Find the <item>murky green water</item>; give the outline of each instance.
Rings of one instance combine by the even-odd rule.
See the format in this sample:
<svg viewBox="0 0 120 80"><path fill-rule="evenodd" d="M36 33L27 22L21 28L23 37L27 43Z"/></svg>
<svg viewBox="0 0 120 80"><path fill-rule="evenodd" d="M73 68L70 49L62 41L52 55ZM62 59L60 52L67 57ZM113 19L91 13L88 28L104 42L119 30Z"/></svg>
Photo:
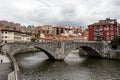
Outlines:
<svg viewBox="0 0 120 80"><path fill-rule="evenodd" d="M19 58L17 55L16 58L19 64L22 74L24 80L120 80L120 61L111 60L99 59L81 58L81 57L79 58L77 54L73 55L72 54L68 56L65 60L66 61L45 61L46 57L47 59L46 55L45 55L41 53L33 53L29 54L29 56L25 54L19 55Z"/></svg>

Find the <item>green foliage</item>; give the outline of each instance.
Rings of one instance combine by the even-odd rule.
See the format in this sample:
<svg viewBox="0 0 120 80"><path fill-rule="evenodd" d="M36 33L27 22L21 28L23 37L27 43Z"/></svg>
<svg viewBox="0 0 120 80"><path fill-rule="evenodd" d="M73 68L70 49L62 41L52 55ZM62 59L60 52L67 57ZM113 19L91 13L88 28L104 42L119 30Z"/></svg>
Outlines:
<svg viewBox="0 0 120 80"><path fill-rule="evenodd" d="M31 39L32 42L35 42L37 40L35 39Z"/></svg>
<svg viewBox="0 0 120 80"><path fill-rule="evenodd" d="M112 41L111 39L111 42L112 48L117 49L117 46L120 45L120 36L116 36L118 37L114 37Z"/></svg>
<svg viewBox="0 0 120 80"><path fill-rule="evenodd" d="M27 28L34 28L34 25L28 25Z"/></svg>
<svg viewBox="0 0 120 80"><path fill-rule="evenodd" d="M8 28L11 26L7 25L4 27Z"/></svg>
<svg viewBox="0 0 120 80"><path fill-rule="evenodd" d="M16 30L15 26L13 29L14 30Z"/></svg>
<svg viewBox="0 0 120 80"><path fill-rule="evenodd" d="M36 39L37 38L40 38L40 34L35 34Z"/></svg>

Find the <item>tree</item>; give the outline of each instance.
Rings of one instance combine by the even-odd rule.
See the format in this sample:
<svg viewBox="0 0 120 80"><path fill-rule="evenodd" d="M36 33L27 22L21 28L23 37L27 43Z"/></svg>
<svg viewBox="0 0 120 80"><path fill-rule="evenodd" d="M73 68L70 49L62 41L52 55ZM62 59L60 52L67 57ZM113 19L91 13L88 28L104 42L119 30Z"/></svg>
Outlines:
<svg viewBox="0 0 120 80"><path fill-rule="evenodd" d="M39 34L35 34L36 39L37 38L40 38L40 34L38 33Z"/></svg>
<svg viewBox="0 0 120 80"><path fill-rule="evenodd" d="M4 26L7 28L10 28L10 26L8 25Z"/></svg>
<svg viewBox="0 0 120 80"><path fill-rule="evenodd" d="M115 36L117 37L114 37L111 41L112 48L117 49L117 46L120 45L120 36Z"/></svg>
<svg viewBox="0 0 120 80"><path fill-rule="evenodd" d="M34 25L28 25L27 28L32 29L34 28Z"/></svg>

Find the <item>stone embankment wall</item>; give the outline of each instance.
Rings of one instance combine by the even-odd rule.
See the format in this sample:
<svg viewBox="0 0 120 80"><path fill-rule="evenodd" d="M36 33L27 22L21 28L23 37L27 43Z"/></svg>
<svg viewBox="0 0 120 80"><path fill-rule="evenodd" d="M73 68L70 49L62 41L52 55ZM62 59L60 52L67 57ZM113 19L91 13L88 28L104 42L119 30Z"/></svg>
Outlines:
<svg viewBox="0 0 120 80"><path fill-rule="evenodd" d="M107 54L106 52L107 58L112 59L120 59L120 50L109 50Z"/></svg>
<svg viewBox="0 0 120 80"><path fill-rule="evenodd" d="M107 50L105 54L104 52L104 56L100 58L113 59L120 60L120 50L108 50L108 52ZM84 50L80 49L79 50L79 55L82 56L88 56L88 55Z"/></svg>
<svg viewBox="0 0 120 80"><path fill-rule="evenodd" d="M6 80L15 80L15 72L14 71L9 74L8 75L8 79Z"/></svg>

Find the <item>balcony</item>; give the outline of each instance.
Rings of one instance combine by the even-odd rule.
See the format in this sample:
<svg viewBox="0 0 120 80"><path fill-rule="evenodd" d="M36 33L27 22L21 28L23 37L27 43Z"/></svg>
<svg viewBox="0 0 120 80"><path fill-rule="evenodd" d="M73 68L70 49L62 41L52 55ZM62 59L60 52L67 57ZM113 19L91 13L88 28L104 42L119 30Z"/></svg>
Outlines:
<svg viewBox="0 0 120 80"><path fill-rule="evenodd" d="M102 32L95 32L94 35L97 36L102 36L103 35Z"/></svg>
<svg viewBox="0 0 120 80"><path fill-rule="evenodd" d="M97 32L99 32L103 29L99 28L96 28L95 31Z"/></svg>

